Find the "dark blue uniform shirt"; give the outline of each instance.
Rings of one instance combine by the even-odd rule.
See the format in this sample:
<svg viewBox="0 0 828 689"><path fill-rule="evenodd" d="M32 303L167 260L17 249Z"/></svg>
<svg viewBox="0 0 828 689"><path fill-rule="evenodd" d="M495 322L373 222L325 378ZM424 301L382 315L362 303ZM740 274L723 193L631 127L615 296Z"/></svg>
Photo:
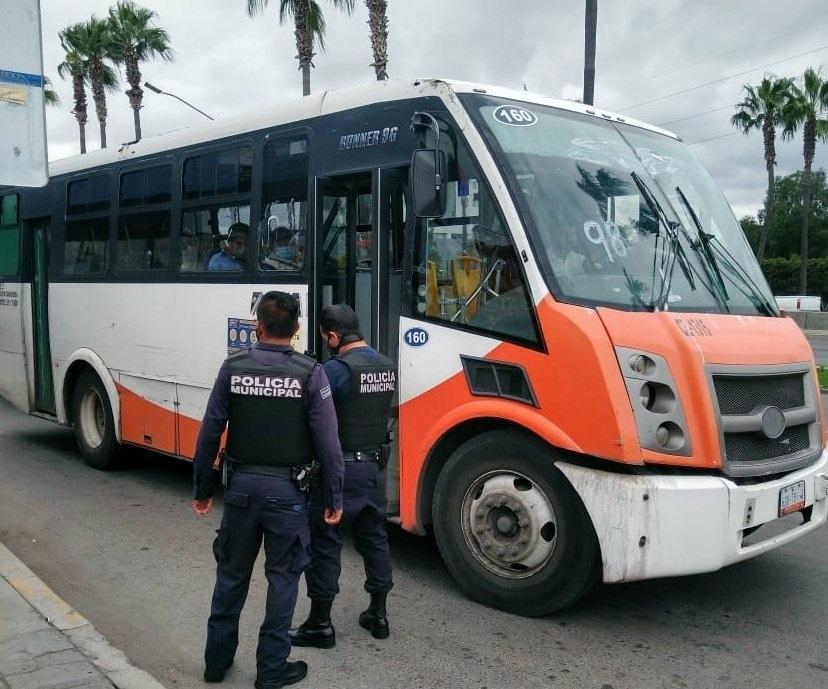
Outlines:
<svg viewBox="0 0 828 689"><path fill-rule="evenodd" d="M323 364L324 370L328 378L333 395L335 400L339 400L348 393L350 385L350 369L345 363L337 359L331 358ZM373 347L367 346L355 348L347 351L357 351L379 359L380 355Z"/></svg>
<svg viewBox="0 0 828 689"><path fill-rule="evenodd" d="M317 459L321 466L321 484L325 506L337 509L341 508L344 467L341 447L339 442L337 421L330 385L326 374L322 367L317 366L309 376L304 395L305 406ZM213 495L213 465L219 449L220 440L228 421L230 378L226 361L220 369L209 399L197 442L193 472L194 498L203 499ZM289 352L293 351L290 346L266 344L259 342L251 350L251 357L258 363L283 364Z"/></svg>

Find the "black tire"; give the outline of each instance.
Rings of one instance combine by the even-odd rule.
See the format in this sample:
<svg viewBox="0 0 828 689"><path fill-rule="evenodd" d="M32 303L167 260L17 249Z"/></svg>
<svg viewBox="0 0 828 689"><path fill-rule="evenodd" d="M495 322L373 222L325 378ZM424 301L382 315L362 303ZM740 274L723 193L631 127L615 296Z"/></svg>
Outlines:
<svg viewBox="0 0 828 689"><path fill-rule="evenodd" d="M116 438L114 420L108 395L99 377L90 370L85 370L79 376L73 389L72 406L72 416L76 442L80 453L88 465L96 469L103 470L111 469L115 465L118 446Z"/></svg>
<svg viewBox="0 0 828 689"><path fill-rule="evenodd" d="M589 591L597 581L601 570L600 550L591 521L581 500L566 478L554 465L555 455L552 449L537 439L514 431L492 431L469 440L453 453L438 478L432 509L435 536L444 562L463 591L480 602L516 614L532 617L547 615L573 604ZM521 557L519 561L507 562L510 557Z"/></svg>

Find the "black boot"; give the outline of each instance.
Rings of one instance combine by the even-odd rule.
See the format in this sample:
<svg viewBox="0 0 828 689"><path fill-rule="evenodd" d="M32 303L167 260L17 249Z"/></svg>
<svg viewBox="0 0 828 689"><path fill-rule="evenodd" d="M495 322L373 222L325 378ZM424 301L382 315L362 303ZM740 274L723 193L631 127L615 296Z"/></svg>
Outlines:
<svg viewBox="0 0 828 689"><path fill-rule="evenodd" d="M277 689L301 681L307 675L308 665L303 661L297 661L293 662L287 662L282 672L278 677L268 680L261 680L257 679L254 684L255 689Z"/></svg>
<svg viewBox="0 0 828 689"><path fill-rule="evenodd" d="M331 622L330 615L333 601L322 601L312 599L310 612L307 620L297 628L291 629L289 633L292 645L302 647L314 647L322 649L330 649L336 646L335 631Z"/></svg>
<svg viewBox="0 0 828 689"><path fill-rule="evenodd" d="M203 675L204 681L208 683L218 683L223 682L227 670L232 666L233 662L231 660L230 664L224 667L216 667L206 666Z"/></svg>
<svg viewBox="0 0 828 689"><path fill-rule="evenodd" d="M373 637L379 639L385 639L389 637L390 633L386 610L386 604L387 592L380 592L378 593L371 593L371 601L368 609L361 613L359 619L359 625L363 628L371 632Z"/></svg>

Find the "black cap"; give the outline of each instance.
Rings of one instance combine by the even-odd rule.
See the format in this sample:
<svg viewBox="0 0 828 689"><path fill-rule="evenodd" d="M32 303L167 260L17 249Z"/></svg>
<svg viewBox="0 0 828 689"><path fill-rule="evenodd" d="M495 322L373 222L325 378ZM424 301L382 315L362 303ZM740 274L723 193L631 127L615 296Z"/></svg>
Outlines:
<svg viewBox="0 0 828 689"><path fill-rule="evenodd" d="M363 339L359 324L358 317L352 308L346 304L334 304L323 307L320 316L320 327L325 332L334 332L339 334L343 344L348 344Z"/></svg>

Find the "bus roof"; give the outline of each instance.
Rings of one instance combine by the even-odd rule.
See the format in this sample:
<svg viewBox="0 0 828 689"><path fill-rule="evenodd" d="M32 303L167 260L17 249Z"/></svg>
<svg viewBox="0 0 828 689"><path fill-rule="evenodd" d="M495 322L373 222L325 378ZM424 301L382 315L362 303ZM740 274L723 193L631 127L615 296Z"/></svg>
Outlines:
<svg viewBox="0 0 828 689"><path fill-rule="evenodd" d="M50 176L66 174L112 163L122 162L233 136L343 111L378 102L399 100L427 96L447 96L453 93L481 93L531 103L546 105L609 120L622 122L675 138L673 133L645 123L578 102L548 97L530 92L483 84L438 78L422 78L411 80L390 80L353 87L326 91L255 112L232 116L146 138L137 143L131 142L55 161L49 165Z"/></svg>

